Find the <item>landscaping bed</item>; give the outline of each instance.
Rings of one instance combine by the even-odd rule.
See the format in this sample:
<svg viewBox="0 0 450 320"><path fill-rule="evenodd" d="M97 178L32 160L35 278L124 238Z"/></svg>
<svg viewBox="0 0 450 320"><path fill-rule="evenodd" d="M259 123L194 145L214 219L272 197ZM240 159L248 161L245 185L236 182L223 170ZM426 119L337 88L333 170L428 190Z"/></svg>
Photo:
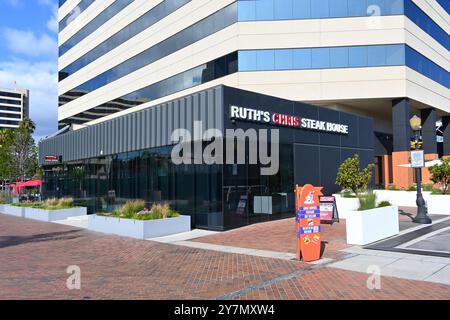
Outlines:
<svg viewBox="0 0 450 320"><path fill-rule="evenodd" d="M184 216L170 209L169 205L163 205L155 204L150 210L145 208L145 201L130 201L120 209L111 213L107 214L102 213L89 216L88 221L88 229L93 231L141 239L160 237L179 233L191 231L191 221L190 216Z"/></svg>
<svg viewBox="0 0 450 320"><path fill-rule="evenodd" d="M4 210L9 210L12 214L19 216L19 211L21 217L36 220L49 222L66 219L70 217L81 216L87 214L87 208L74 206L72 198L64 198L60 199L49 199L43 202L23 203L10 205Z"/></svg>

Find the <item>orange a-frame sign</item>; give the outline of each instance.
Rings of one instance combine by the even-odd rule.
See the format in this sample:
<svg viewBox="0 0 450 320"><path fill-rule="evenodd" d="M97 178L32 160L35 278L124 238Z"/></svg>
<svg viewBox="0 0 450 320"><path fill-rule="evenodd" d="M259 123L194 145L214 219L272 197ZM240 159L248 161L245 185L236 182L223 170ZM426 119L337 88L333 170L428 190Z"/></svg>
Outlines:
<svg viewBox="0 0 450 320"><path fill-rule="evenodd" d="M297 184L295 191L296 205L297 243L297 256L298 260L302 259L307 262L319 260L320 258L321 249L320 204L319 196L324 195L321 193L322 187L315 187L311 185L306 185L300 188Z"/></svg>

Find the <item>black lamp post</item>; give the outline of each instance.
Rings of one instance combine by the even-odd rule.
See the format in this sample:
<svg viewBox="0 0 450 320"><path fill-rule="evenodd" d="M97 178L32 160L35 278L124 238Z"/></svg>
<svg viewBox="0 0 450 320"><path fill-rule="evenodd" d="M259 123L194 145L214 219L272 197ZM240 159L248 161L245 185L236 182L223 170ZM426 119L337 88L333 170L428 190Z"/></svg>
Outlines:
<svg viewBox="0 0 450 320"><path fill-rule="evenodd" d="M417 194L417 198L416 202L417 206L417 214L413 221L413 222L423 224L431 224L432 220L428 217L427 213L428 213L425 201L422 194L422 171L421 173L422 168L416 166L415 171L416 169ZM421 139L421 119L415 115L410 121L410 125L412 130L413 130L414 134L416 149L419 149L419 143Z"/></svg>

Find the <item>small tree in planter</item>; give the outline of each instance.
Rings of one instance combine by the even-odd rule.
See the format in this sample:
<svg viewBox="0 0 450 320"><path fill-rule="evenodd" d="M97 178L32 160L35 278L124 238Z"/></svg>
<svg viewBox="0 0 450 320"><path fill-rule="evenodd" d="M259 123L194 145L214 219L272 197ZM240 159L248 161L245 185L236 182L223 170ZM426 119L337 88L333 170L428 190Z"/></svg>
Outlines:
<svg viewBox="0 0 450 320"><path fill-rule="evenodd" d="M354 156L347 159L344 162L339 168L337 173L336 184L340 185L344 190L351 190L354 194L358 196L361 191L365 191L367 189L372 177L372 172L374 168L374 164L370 164L364 169L360 171L360 160L359 155L355 154Z"/></svg>
<svg viewBox="0 0 450 320"><path fill-rule="evenodd" d="M429 168L430 174L431 172L431 177L430 179L435 183L441 185L442 189L442 193L445 195L448 194L450 183L450 158L445 158L447 159L442 159L442 163L438 165L435 165Z"/></svg>

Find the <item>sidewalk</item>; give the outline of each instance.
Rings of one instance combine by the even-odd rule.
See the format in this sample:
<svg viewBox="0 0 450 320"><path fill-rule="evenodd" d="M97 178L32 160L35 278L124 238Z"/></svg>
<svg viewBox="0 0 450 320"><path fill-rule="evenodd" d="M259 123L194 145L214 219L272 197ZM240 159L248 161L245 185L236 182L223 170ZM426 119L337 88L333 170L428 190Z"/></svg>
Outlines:
<svg viewBox="0 0 450 320"><path fill-rule="evenodd" d="M144 241L92 232L74 227L0 215L0 299L222 299L416 299L450 299L450 286L444 284L382 276L380 289L372 290L366 285L371 274L329 267L325 264L316 265L284 259L255 256L251 250L246 253L225 252L174 245L174 242L186 242L204 245L204 243L188 240L192 235L184 235L166 242ZM67 290L66 283L68 277L67 266L78 265L81 270L81 290ZM355 253L341 251L345 260L354 257ZM211 234L207 237L221 236L223 234ZM335 260L326 262L331 264L341 261ZM271 229L266 225L261 228Z"/></svg>

